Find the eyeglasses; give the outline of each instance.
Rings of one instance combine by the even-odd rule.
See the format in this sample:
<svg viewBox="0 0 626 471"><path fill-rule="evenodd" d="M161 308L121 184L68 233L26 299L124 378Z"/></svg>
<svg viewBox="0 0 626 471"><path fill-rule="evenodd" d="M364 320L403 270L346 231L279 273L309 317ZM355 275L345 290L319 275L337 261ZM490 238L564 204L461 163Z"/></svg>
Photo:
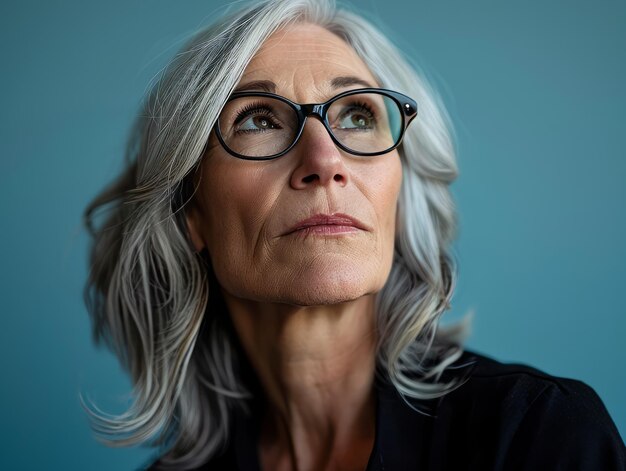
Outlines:
<svg viewBox="0 0 626 471"><path fill-rule="evenodd" d="M278 158L291 150L299 140L308 116L313 116L321 121L337 146L348 153L360 156L373 156L388 153L399 145L408 126L417 114L417 102L399 92L375 88L364 88L344 92L323 103L315 104L299 104L279 95L263 92L236 92L231 95L218 118L216 129L217 138L225 149L235 157L250 160L266 160Z"/></svg>

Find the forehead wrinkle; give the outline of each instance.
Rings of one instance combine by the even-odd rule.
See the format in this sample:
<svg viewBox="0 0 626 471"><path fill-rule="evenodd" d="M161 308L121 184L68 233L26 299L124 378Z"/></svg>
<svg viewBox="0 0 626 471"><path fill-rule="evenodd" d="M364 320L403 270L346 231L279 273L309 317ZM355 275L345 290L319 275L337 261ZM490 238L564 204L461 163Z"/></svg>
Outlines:
<svg viewBox="0 0 626 471"><path fill-rule="evenodd" d="M310 57L299 57L295 59L290 59L286 65L282 59L274 60L268 60L262 59L257 63L251 63L252 68L247 68L241 79L254 76L254 80L271 80L275 82L281 81L283 77L277 76L277 69L281 72L290 72L290 76L300 73L304 77L312 75L319 76L321 73L328 83L334 78L342 76L354 76L372 81L377 82L368 68L364 64L357 61L346 61L346 57L339 55L331 57L320 57L313 61Z"/></svg>
<svg viewBox="0 0 626 471"><path fill-rule="evenodd" d="M343 38L323 27L312 23L299 23L281 29L275 32L262 44L261 49L266 45L274 43L280 44L285 42L285 37L289 34L294 34L304 36L304 39L300 39L296 42L286 41L286 44L293 46L304 44L315 47L323 46L325 44L330 44L334 45L339 44L351 49L349 45Z"/></svg>
<svg viewBox="0 0 626 471"><path fill-rule="evenodd" d="M353 62L359 58L355 51L346 41L335 34L320 26L305 23L291 26L277 31L264 42L259 49L253 59L257 58L262 60L273 59L275 55L280 59L286 57L296 59L304 58L309 59L313 53L319 53L325 56L332 55L336 56L344 61L348 58ZM298 36L296 40L287 37L290 33ZM279 47L282 49L278 55L274 54L274 50Z"/></svg>
<svg viewBox="0 0 626 471"><path fill-rule="evenodd" d="M318 47L319 45L314 42L308 43L311 45L301 44L296 44L289 42L276 53L276 48L278 45L267 50L263 50L252 59L251 63L256 61L267 62L273 62L287 60L298 62L303 61L308 61L313 58L317 59L334 58L342 63L349 62L356 65L360 63L361 59L350 46L342 47L335 44L329 44L328 47Z"/></svg>
<svg viewBox="0 0 626 471"><path fill-rule="evenodd" d="M338 36L321 27L304 24L304 30L298 30L303 24L277 31L264 43L248 65L240 80L270 80L277 84L277 93L293 100L301 102L324 101L336 93L336 89L330 85L334 78L342 76L354 76L375 84L378 82L367 66L348 43Z"/></svg>
<svg viewBox="0 0 626 471"><path fill-rule="evenodd" d="M330 54L335 55L346 56L346 55L354 57L356 56L356 52L346 44L329 43L326 45L321 45L313 41L304 43L300 42L298 43L290 42L284 43L285 49L282 53L282 55L295 56L295 57L308 56L313 53L320 53L326 55ZM261 56L270 54L279 44L266 50L262 50L260 54Z"/></svg>

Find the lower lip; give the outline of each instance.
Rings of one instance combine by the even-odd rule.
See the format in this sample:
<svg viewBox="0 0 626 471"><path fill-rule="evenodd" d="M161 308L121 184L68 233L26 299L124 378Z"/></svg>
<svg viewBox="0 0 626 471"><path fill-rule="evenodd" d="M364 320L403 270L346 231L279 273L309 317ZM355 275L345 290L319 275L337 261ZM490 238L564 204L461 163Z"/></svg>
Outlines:
<svg viewBox="0 0 626 471"><path fill-rule="evenodd" d="M316 235L327 236L347 234L355 233L359 231L359 229L353 226L341 225L316 225L300 229L299 229L291 233L294 235Z"/></svg>

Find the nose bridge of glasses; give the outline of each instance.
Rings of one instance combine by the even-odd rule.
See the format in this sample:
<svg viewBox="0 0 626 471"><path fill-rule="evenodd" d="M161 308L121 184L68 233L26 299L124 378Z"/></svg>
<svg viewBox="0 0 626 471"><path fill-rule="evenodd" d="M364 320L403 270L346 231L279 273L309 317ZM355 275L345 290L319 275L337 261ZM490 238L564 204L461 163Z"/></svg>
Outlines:
<svg viewBox="0 0 626 471"><path fill-rule="evenodd" d="M328 133L333 141L336 142L336 138L334 136L332 131L328 125L326 119L326 113L328 109L329 105L328 103L316 104L318 103L312 103L308 104L301 104L299 110L301 114L302 124L300 128L300 132L297 137L296 141L298 141L300 137L304 130L304 126L309 116L317 119L321 123Z"/></svg>
<svg viewBox="0 0 626 471"><path fill-rule="evenodd" d="M317 117L320 121L324 122L324 104L304 104L300 105L300 109L303 116L304 117L312 116Z"/></svg>

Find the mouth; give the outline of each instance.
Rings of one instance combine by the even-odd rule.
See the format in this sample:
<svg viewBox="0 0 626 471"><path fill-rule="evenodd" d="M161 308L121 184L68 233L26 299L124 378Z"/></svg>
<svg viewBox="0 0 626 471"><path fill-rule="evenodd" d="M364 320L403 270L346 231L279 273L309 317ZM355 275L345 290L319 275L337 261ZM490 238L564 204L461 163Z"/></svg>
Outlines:
<svg viewBox="0 0 626 471"><path fill-rule="evenodd" d="M337 213L332 215L318 214L298 222L282 235L315 235L330 236L354 233L367 230L366 226L357 219L345 214Z"/></svg>

